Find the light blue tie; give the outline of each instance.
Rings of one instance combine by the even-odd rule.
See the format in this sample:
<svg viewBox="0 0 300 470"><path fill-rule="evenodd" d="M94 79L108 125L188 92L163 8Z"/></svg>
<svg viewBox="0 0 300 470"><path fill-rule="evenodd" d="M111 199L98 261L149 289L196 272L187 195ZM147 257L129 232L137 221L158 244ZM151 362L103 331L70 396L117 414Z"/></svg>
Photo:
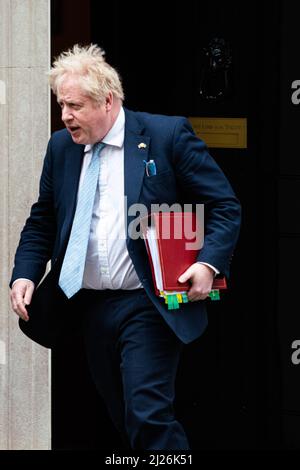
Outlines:
<svg viewBox="0 0 300 470"><path fill-rule="evenodd" d="M100 153L105 144L100 142L94 145L93 150L92 157L84 178L82 186L79 192L78 200L70 236L59 278L59 285L69 299L81 289L90 230L94 202L99 174L100 162L99 152Z"/></svg>

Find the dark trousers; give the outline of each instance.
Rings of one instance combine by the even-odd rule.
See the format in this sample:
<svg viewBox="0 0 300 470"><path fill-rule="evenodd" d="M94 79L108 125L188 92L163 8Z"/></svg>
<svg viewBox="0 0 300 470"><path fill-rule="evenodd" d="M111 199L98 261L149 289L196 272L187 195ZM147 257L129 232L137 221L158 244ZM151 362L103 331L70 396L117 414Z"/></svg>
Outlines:
<svg viewBox="0 0 300 470"><path fill-rule="evenodd" d="M116 427L129 443L131 449L156 450L166 450L189 449L189 445L183 428L175 418L173 408L175 381L182 343L171 330L148 298L143 289L132 291L104 291L82 290L80 296L84 321L84 333L88 362L94 382L106 405L112 420Z"/></svg>

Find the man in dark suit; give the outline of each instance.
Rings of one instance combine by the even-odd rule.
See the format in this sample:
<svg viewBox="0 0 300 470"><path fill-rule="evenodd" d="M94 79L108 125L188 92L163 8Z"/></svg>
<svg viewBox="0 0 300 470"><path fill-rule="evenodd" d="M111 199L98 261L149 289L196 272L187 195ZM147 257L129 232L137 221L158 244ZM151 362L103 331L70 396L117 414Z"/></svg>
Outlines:
<svg viewBox="0 0 300 470"><path fill-rule="evenodd" d="M21 234L11 281L11 300L14 311L20 316L20 326L27 336L50 348L72 322L72 311L80 311L90 370L98 390L105 402L114 424L134 449L188 449L189 445L181 424L175 419L173 409L175 377L182 344L191 342L202 334L207 324L205 300L211 290L214 276L219 273L228 277L230 260L237 240L240 222L240 206L225 176L209 154L204 143L195 136L187 119L130 111L122 107L124 97L119 75L105 60L103 51L94 45L83 48L77 46L58 57L50 72L50 84L57 97L66 129L53 134L49 142L40 182L40 193ZM155 295L144 241L131 236L127 229L135 218L130 209L138 203L151 210L151 204L205 204L205 230L204 243L197 260L181 277L180 281L190 280L189 301L178 310L167 310L163 300ZM156 172L150 175L145 171L148 160L155 161ZM38 287L50 259L51 271Z"/></svg>

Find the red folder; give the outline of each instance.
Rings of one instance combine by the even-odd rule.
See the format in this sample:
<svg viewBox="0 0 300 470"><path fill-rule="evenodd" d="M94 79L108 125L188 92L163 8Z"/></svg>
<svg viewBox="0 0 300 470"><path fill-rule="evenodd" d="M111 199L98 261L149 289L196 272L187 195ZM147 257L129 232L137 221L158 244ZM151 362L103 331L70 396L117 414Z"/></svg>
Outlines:
<svg viewBox="0 0 300 470"><path fill-rule="evenodd" d="M186 270L191 265L197 261L197 257L201 248L201 240L199 236L199 226L197 223L196 214L191 212L156 212L147 217L141 218L141 227L150 263L156 294L161 296L161 291L168 292L184 292L188 290L190 286L189 282L179 284L178 279ZM222 278L215 278L212 289L227 289L226 280L223 276ZM161 278L157 274L159 264L161 273ZM198 242L195 244L197 236Z"/></svg>

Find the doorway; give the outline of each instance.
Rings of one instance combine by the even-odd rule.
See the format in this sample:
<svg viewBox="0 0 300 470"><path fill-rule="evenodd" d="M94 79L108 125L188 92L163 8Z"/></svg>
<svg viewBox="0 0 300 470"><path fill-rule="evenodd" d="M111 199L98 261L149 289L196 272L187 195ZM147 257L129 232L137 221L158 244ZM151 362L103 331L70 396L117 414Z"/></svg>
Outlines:
<svg viewBox="0 0 300 470"><path fill-rule="evenodd" d="M113 0L109 2L69 0L52 1L52 57L75 43L98 43L106 52L107 60L120 72L125 90L125 106L134 110L190 117L235 117L247 119L247 148L211 148L211 153L228 177L243 206L243 222L240 239L233 259L230 287L222 301L209 305L209 327L203 336L185 349L178 374L176 410L179 417L187 429L193 449L249 449L278 447L281 438L280 417L280 382L277 352L278 348L276 326L276 294L277 264L274 260L275 239L268 235L276 232L276 176L278 160L278 148L274 133L276 129L278 96L265 92L268 86L275 90L278 85L279 55L267 53L270 34L276 39L279 33L279 4L272 2L272 8L250 0L239 4L232 1L211 3L192 0L168 10L162 8L163 2L144 2L139 18L132 3ZM80 337L71 344L65 344L54 352L52 358L53 390L53 421L52 426L53 448L113 449L121 445L88 374ZM204 52L214 38L225 40L232 59L228 75L229 85L225 96L217 100L204 98L200 93L206 57ZM52 102L52 131L62 126L59 119L59 108ZM270 70L274 71L274 79L271 85L268 81ZM275 201L275 205L267 206L270 200ZM105 434L105 442L98 439ZM70 26L70 10L72 15L72 26Z"/></svg>

